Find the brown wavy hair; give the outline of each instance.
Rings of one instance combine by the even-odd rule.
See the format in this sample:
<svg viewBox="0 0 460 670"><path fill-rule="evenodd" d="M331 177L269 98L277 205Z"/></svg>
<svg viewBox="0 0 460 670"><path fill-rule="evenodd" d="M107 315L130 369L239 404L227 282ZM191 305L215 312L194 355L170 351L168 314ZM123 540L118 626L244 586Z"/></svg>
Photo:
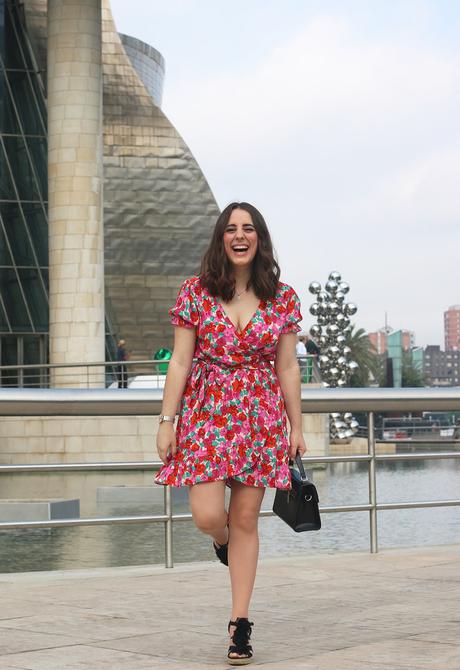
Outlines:
<svg viewBox="0 0 460 670"><path fill-rule="evenodd" d="M223 241L224 233L232 212L236 209L243 209L249 213L257 233L258 243L256 254L252 262L251 273L247 288L252 287L257 297L261 300L274 299L277 290L280 274L280 269L276 259L270 235L265 221L261 213L251 204L244 202L233 202L224 209L217 220L209 246L203 257L199 274L201 285L207 289L213 296L219 296L226 302L232 299L235 293L235 278L232 271L232 267L225 250Z"/></svg>

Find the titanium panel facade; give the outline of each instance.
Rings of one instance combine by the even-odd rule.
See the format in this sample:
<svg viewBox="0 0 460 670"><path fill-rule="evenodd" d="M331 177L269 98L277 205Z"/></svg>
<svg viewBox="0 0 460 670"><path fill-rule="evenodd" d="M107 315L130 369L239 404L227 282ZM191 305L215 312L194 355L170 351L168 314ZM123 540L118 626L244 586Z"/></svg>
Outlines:
<svg viewBox="0 0 460 670"><path fill-rule="evenodd" d="M150 357L159 347L172 344L172 330L167 311L174 299L182 279L196 272L219 211L214 198L199 166L182 138L153 100L126 54L112 19L108 2L103 0L104 139L104 213L106 292L111 299L119 332L127 341L127 348L133 352L133 357Z"/></svg>
<svg viewBox="0 0 460 670"><path fill-rule="evenodd" d="M162 102L164 78L165 74L165 62L163 56L155 49L149 45L133 37L120 33L119 35L125 51L138 75L144 84L147 90L151 96L156 106L161 108Z"/></svg>

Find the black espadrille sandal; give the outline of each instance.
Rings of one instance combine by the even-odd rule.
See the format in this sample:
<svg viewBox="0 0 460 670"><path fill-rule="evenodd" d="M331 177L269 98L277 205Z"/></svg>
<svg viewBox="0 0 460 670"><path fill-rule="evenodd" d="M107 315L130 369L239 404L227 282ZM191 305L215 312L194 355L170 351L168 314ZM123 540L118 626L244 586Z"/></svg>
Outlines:
<svg viewBox="0 0 460 670"><path fill-rule="evenodd" d="M224 565L228 566L228 542L222 545L219 545L213 541L213 547L216 554L216 555L219 559Z"/></svg>
<svg viewBox="0 0 460 670"><path fill-rule="evenodd" d="M249 642L252 631L253 622L249 622L248 618L237 617L235 621L229 621L228 630L230 633L230 626L235 626L235 629L231 638L234 644L229 646L228 653L228 663L231 665L245 665L252 662L253 650ZM238 656L231 656L231 654L238 654Z"/></svg>
<svg viewBox="0 0 460 670"><path fill-rule="evenodd" d="M224 565L228 566L228 539L226 544L220 545L213 541L213 547L216 554L216 555L219 559Z"/></svg>

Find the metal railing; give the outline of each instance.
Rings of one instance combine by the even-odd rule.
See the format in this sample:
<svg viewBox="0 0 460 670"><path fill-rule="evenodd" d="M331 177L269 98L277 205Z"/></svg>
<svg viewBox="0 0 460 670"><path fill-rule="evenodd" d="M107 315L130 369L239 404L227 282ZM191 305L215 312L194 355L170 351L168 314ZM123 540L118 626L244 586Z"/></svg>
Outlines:
<svg viewBox="0 0 460 670"><path fill-rule="evenodd" d="M124 368L123 375L127 375L127 379L131 383L133 378L142 375L146 375L146 384L154 385L160 385L164 379L168 361L149 359L151 360L129 360L121 362L115 361L89 362L60 364L24 364L0 366L0 386L11 388L48 388L52 386L61 386L61 379L70 386L75 385L80 387L93 388L108 387L113 384L117 385L121 377L120 367Z"/></svg>
<svg viewBox="0 0 460 670"><path fill-rule="evenodd" d="M129 360L121 362L115 361L89 362L61 364L24 364L0 366L0 387L13 388L49 388L53 386L61 386L61 379L69 386L76 385L80 387L93 388L107 387L118 384L124 374L130 386L134 380L137 387L161 387L164 382L169 360L150 360ZM321 383L321 375L316 356L308 355L298 357L303 383ZM120 367L124 368L122 374Z"/></svg>
<svg viewBox="0 0 460 670"><path fill-rule="evenodd" d="M309 354L305 355L298 355L297 358L299 364L301 376L302 383L321 383L322 379L321 371L318 362L318 358L316 355Z"/></svg>
<svg viewBox="0 0 460 670"><path fill-rule="evenodd" d="M370 546L371 553L378 552L377 512L385 510L460 506L460 499L378 503L376 480L377 463L392 460L415 460L460 459L460 451L447 451L432 453L376 454L374 413L398 410L419 411L427 410L460 411L460 388L432 389L374 389L355 389L303 388L301 404L303 413L325 413L347 411L368 413L368 453L361 455L306 457L302 459L304 464L348 462L368 462L368 482L369 502L365 504L325 506L320 508L321 514L365 511L369 512ZM36 416L157 415L160 411L162 400L162 390L133 390L128 394L116 389L73 389L69 390L11 389L0 389L0 416ZM48 528L131 523L163 523L165 527L165 567L173 567L173 523L192 519L192 514L172 514L171 490L168 485L164 490L164 514L160 515L88 518L56 520L4 522L0 524L0 530ZM12 473L135 470L156 470L163 464L158 461L137 462L33 464L0 465L0 474ZM265 517L274 515L272 510L262 510L260 516Z"/></svg>
<svg viewBox="0 0 460 670"><path fill-rule="evenodd" d="M439 446L443 444L460 444L460 425L453 425L449 427L448 435L445 426L435 426L427 428L418 428L407 430L406 426L401 426L401 430L395 429L390 431L384 430L382 426L376 427L376 440L378 443L403 444L409 445L414 444L418 445L425 444L435 445ZM357 437L367 438L368 432L367 426L360 425L355 435ZM396 436L391 436L393 431Z"/></svg>

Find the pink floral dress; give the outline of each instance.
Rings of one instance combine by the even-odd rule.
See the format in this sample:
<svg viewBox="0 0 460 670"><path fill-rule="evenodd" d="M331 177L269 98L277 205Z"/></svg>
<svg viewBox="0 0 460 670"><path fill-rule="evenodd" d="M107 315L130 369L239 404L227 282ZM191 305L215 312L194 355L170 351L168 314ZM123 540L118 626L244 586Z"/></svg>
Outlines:
<svg viewBox="0 0 460 670"><path fill-rule="evenodd" d="M288 459L287 417L281 389L272 363L280 335L301 330L298 324L301 318L299 297L289 285L279 282L275 299L262 301L243 331L237 331L220 302L202 287L198 277L193 277L182 283L175 305L169 311L173 325L196 329L195 359L184 389L176 432L177 451L159 471L154 479L156 483L176 486L191 485L201 482L224 480L230 485L232 479L247 485L287 489L291 487Z"/></svg>

